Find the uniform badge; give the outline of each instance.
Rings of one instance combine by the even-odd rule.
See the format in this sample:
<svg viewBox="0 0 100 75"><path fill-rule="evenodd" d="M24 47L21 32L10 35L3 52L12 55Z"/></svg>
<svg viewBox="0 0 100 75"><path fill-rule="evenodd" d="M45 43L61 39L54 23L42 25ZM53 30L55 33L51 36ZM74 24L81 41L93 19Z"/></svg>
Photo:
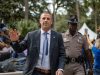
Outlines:
<svg viewBox="0 0 100 75"><path fill-rule="evenodd" d="M63 38L64 42L70 41L66 38Z"/></svg>
<svg viewBox="0 0 100 75"><path fill-rule="evenodd" d="M82 37L79 37L78 39L78 43L82 43Z"/></svg>

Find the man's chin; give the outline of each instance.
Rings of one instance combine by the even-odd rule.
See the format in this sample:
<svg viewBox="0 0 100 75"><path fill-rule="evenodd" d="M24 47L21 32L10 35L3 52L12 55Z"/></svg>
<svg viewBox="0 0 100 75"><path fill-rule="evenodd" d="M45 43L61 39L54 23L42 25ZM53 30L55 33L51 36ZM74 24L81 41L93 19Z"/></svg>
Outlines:
<svg viewBox="0 0 100 75"><path fill-rule="evenodd" d="M45 25L44 28L48 28L48 25Z"/></svg>
<svg viewBox="0 0 100 75"><path fill-rule="evenodd" d="M49 30L49 28L47 27L43 27L43 30Z"/></svg>

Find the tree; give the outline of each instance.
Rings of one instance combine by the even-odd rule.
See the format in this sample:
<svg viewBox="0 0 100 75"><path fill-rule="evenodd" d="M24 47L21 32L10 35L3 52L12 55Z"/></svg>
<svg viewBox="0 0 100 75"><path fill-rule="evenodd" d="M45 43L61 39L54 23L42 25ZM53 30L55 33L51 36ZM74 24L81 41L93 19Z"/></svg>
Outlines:
<svg viewBox="0 0 100 75"><path fill-rule="evenodd" d="M64 32L68 29L67 26L67 20L66 15L58 15L56 16L57 20L56 18L57 23L56 21L54 28L55 26L56 31L64 33L62 32Z"/></svg>
<svg viewBox="0 0 100 75"><path fill-rule="evenodd" d="M89 6L92 10L92 12L90 16L89 15L89 19L87 19L87 22L89 26L92 30L96 31L96 30L99 25L100 21L99 22L100 18L100 1L98 0L84 0L84 6L85 8L89 8Z"/></svg>
<svg viewBox="0 0 100 75"><path fill-rule="evenodd" d="M13 21L18 20L25 17L22 16L24 16L23 11L23 9L22 4L19 3L23 3L23 0L6 0L8 1L4 0L0 0L0 18L2 19L7 23L12 22L10 21L15 22Z"/></svg>
<svg viewBox="0 0 100 75"><path fill-rule="evenodd" d="M16 27L19 31L22 37L26 37L25 36L29 31L33 31L39 28L38 24L37 23L32 21L33 20L27 20L29 21L25 20L21 20L21 21L16 22Z"/></svg>
<svg viewBox="0 0 100 75"><path fill-rule="evenodd" d="M28 5L29 7L28 3L28 0L24 0L25 4L25 19L28 20L28 10L29 12Z"/></svg>
<svg viewBox="0 0 100 75"><path fill-rule="evenodd" d="M21 20L25 18L25 15L22 13L25 13L24 7L25 9L25 4L24 0L0 0L0 17L2 20L3 18L5 22L9 24L9 23L13 24L13 23ZM83 0L83 2L80 2L80 0L77 0L79 4L79 11L80 25L81 25L85 22L89 24L88 26L93 30L94 28L94 23L95 25L97 20L97 25L99 25L100 13L100 1L98 0ZM54 0L56 1L55 4L55 10L56 18L55 22L57 22L54 24L58 25L53 29L55 29L62 32L63 31L62 28L64 25L62 27L62 24L65 24L65 20L64 22L65 17L64 17L65 15L67 19L70 15L75 14L75 15L77 14L76 7L76 0ZM51 12L48 6L51 4L47 3L47 0L28 0L28 8L27 12L28 20L31 20L35 22L38 22L39 18L39 15L44 11L46 11ZM61 8L62 8L66 10L67 11L66 15L65 13L63 14L58 14L58 10ZM93 10L90 16L87 16L86 13L89 12L89 8L91 8ZM59 16L61 19L60 21ZM55 12L51 13L54 14L54 13ZM94 7L95 5L95 9ZM62 17L60 17L61 15ZM97 9L99 10L96 10Z"/></svg>

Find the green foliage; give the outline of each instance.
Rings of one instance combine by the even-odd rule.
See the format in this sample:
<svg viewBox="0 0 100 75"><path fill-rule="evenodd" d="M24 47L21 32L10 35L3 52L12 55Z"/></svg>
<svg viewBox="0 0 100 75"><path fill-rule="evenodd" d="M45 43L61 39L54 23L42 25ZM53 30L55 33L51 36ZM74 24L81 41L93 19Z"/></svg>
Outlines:
<svg viewBox="0 0 100 75"><path fill-rule="evenodd" d="M8 25L10 25L10 27L14 25L17 25L15 24L21 21L19 20L23 21L21 20L25 18L24 12L25 13L24 9L25 5L25 0L0 0L0 20L3 19L4 19L4 22ZM100 23L100 0L77 0L79 3L79 11L80 25L82 25L85 21L89 27L93 30L95 30L95 25L96 23L99 27ZM56 0L55 4L56 6L55 5L56 22L54 27L56 28L53 28L60 32L64 32L65 31L67 27L66 26L67 22L66 24L67 19L63 16L65 16L65 14L58 15L57 10L59 10L60 7L61 9L61 7L65 9L67 12L66 16L69 16L73 14L77 14L76 7L76 0ZM49 5L51 4L47 3L47 0L28 0L29 2L28 1L29 6L28 15L29 16L28 19L33 21L34 22L33 25L36 21L38 22L40 14L44 11L45 11L45 10L50 12L50 8L48 8L48 4ZM93 9L92 10L92 12L89 17L88 15L87 17L86 13L89 12L89 8ZM27 31L28 33L27 29L25 29L27 25L25 23L25 28L23 25L23 31L25 30L26 30L25 34L22 35L25 35L26 33ZM79 2L82 1L84 2ZM25 32L21 32L23 33Z"/></svg>
<svg viewBox="0 0 100 75"><path fill-rule="evenodd" d="M38 29L38 24L37 23L32 21L32 20L27 21L25 20L20 20L22 21L18 21L16 24L17 29L18 29L21 34L22 37L26 37L24 36L30 31L32 31Z"/></svg>
<svg viewBox="0 0 100 75"><path fill-rule="evenodd" d="M86 21L90 28L94 31L95 31L95 27L97 24L97 28L100 24L100 0L84 0L84 6L82 6L86 9L90 7L92 9L92 13L90 14L89 19L86 19Z"/></svg>
<svg viewBox="0 0 100 75"><path fill-rule="evenodd" d="M38 21L39 19L40 14L44 11L46 11L50 12L50 11L47 7L49 4L45 1L47 0L30 0L28 1L32 4L29 5L29 10L33 12L33 14L31 14L35 17L33 18Z"/></svg>
<svg viewBox="0 0 100 75"><path fill-rule="evenodd" d="M13 22L14 21L19 20L24 18L24 14L22 13L24 13L23 8L21 3L23 3L23 1L21 0L0 0L0 18L2 19L7 23Z"/></svg>
<svg viewBox="0 0 100 75"><path fill-rule="evenodd" d="M57 15L56 19L57 17L56 22L54 27L56 31L61 32L65 32L67 29L67 21L66 17L68 16L65 15Z"/></svg>
<svg viewBox="0 0 100 75"><path fill-rule="evenodd" d="M4 23L9 23L17 21L21 21L20 20L25 18L25 9L24 11L25 4L25 0L0 0L0 19L2 19L6 22ZM44 0L28 0L29 2L28 1L29 6L28 4L29 7L28 14L29 17L28 18L35 21L37 20L38 21L40 13L41 13L45 10L49 11L50 12L48 8L46 7L50 4L46 3L46 1Z"/></svg>

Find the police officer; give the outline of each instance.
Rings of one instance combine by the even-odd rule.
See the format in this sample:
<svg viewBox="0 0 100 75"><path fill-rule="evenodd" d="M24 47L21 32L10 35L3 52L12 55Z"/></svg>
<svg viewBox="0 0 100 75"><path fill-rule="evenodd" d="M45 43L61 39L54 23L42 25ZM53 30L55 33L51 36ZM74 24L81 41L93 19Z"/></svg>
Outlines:
<svg viewBox="0 0 100 75"><path fill-rule="evenodd" d="M86 52L87 50L88 52L88 44L86 40L81 33L79 33L77 28L78 24L77 16L73 15L72 15L68 21L68 28L69 28L63 35L64 44L66 52L66 63L64 73L64 75L85 75L84 68L82 62L83 64L82 58L83 60L82 55L82 48L84 48Z"/></svg>

